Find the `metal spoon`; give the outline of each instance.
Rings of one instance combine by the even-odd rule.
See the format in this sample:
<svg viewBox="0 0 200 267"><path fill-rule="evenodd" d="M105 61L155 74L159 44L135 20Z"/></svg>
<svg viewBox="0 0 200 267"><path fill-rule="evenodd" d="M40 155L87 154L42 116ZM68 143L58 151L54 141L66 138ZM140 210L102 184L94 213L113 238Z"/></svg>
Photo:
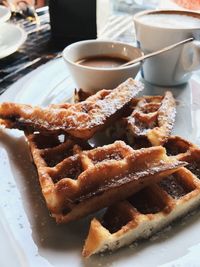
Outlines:
<svg viewBox="0 0 200 267"><path fill-rule="evenodd" d="M146 59L157 55L170 50L177 47L181 45L192 41L196 39L192 37L190 38L189 38L179 42L166 47L159 50L142 56L138 58L132 60L124 64L120 65L120 67L123 67L131 65L137 63Z"/></svg>

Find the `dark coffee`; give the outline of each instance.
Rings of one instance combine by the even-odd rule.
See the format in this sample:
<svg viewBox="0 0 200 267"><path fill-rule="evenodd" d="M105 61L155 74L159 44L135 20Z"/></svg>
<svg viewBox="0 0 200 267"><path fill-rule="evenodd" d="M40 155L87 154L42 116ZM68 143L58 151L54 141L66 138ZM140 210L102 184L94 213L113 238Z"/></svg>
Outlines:
<svg viewBox="0 0 200 267"><path fill-rule="evenodd" d="M129 60L130 59L120 58L122 57L100 56L93 56L95 57L90 57L84 58L76 62L77 63L81 65L90 67L105 68L111 68L118 67L123 64L127 63Z"/></svg>

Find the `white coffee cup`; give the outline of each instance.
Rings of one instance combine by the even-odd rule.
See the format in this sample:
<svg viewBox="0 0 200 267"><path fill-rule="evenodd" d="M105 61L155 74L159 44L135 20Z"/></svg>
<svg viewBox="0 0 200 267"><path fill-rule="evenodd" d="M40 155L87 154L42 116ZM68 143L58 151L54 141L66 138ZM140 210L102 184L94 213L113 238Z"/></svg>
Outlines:
<svg viewBox="0 0 200 267"><path fill-rule="evenodd" d="M185 11L181 10L149 10L138 13L134 16L134 20L138 45L145 54L159 50L167 46L197 35L200 31L200 14L196 12ZM191 76L193 71L200 69L200 41L193 41L191 42L180 46L174 49L146 60L143 64L142 69L142 75L145 80L153 84L164 86L173 86L185 83Z"/></svg>

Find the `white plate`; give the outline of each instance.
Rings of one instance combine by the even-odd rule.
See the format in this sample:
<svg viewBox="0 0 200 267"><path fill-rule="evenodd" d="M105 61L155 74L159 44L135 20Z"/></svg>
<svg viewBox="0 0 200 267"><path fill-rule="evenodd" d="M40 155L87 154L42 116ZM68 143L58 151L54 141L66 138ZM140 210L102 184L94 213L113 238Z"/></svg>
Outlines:
<svg viewBox="0 0 200 267"><path fill-rule="evenodd" d="M25 31L23 29L16 25L9 23L2 23L0 26L0 59L3 58L8 57L6 56L10 55L18 50L20 46L24 43L27 37L27 35Z"/></svg>
<svg viewBox="0 0 200 267"><path fill-rule="evenodd" d="M0 24L6 21L10 18L11 14L10 10L8 8L1 5L0 6Z"/></svg>
<svg viewBox="0 0 200 267"><path fill-rule="evenodd" d="M15 96L15 101L21 103L26 103L35 105L38 104L42 106L46 106L50 103L58 103L64 101L70 101L74 91L75 86L66 68L66 65L62 58L56 59L38 68L24 77L14 84L6 91L2 97L10 97L10 92L17 91L17 93Z"/></svg>
<svg viewBox="0 0 200 267"><path fill-rule="evenodd" d="M183 266L187 267L200 266L199 260L200 238L200 223L199 219L200 211L196 211L193 215L180 221L157 236L136 246L124 248L112 254L107 254L103 256L96 256L88 260L81 259L81 251L87 232L89 224L89 219L85 219L65 225L57 226L54 221L49 215L41 194L35 169L30 161L28 150L22 134L16 130L5 130L0 132L0 194L1 198L0 205L1 210L0 223L0 250L4 249L0 256L0 266L41 267L47 267L51 266L58 267L64 266L83 267L96 267L100 266L125 267L140 266L144 267L167 266ZM53 100L53 94L58 97L55 102L59 101L63 98L70 98L74 87L61 58L45 65L44 65L15 84L0 97L0 101L14 101L46 105ZM200 144L200 124L199 120L200 110L200 83L199 76L194 75L188 85L171 89L177 98L177 117L174 132L195 142ZM165 89L146 85L145 94L162 94ZM64 78L66 82L66 86L61 82ZM54 76L48 74L56 71ZM48 94L48 84L51 92ZM6 259L7 265L3 265ZM55 76L59 75L59 79Z"/></svg>

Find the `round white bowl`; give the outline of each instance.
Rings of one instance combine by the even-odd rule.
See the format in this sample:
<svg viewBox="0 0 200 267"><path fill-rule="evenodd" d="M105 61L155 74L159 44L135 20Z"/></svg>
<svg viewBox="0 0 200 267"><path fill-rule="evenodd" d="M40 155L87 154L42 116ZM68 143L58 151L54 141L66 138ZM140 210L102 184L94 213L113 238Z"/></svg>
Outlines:
<svg viewBox="0 0 200 267"><path fill-rule="evenodd" d="M120 42L114 41L88 40L74 43L66 47L63 52L63 58L66 63L69 70L77 86L82 89L89 92L95 92L101 89L112 89L130 77L134 78L140 69L141 63L137 63L131 66L110 68L101 68L85 66L75 63L84 58L103 55L106 56L128 58L131 60L139 57L143 55L142 51L140 49L128 44Z"/></svg>

